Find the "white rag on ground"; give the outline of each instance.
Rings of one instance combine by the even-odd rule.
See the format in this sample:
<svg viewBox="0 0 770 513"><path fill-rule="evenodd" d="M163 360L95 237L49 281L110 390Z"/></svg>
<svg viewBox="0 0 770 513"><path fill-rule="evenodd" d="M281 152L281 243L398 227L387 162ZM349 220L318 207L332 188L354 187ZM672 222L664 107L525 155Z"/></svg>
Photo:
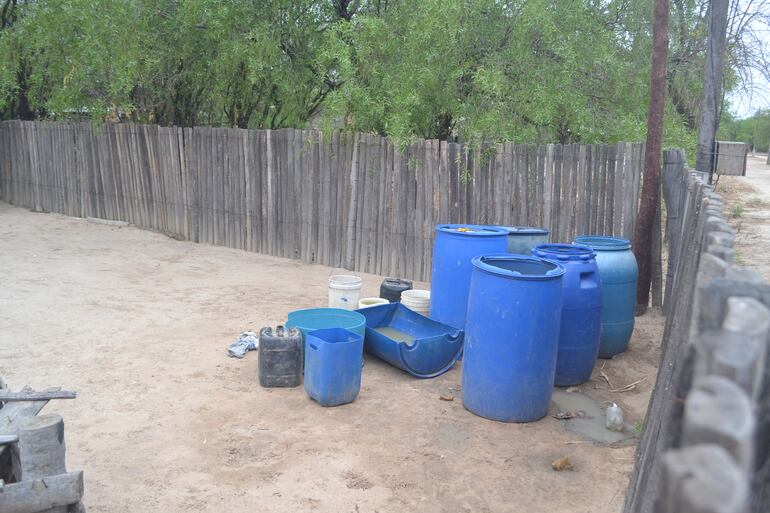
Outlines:
<svg viewBox="0 0 770 513"><path fill-rule="evenodd" d="M232 357L241 358L245 356L246 352L258 349L259 341L257 334L251 331L247 331L241 333L238 337L228 348L228 355Z"/></svg>

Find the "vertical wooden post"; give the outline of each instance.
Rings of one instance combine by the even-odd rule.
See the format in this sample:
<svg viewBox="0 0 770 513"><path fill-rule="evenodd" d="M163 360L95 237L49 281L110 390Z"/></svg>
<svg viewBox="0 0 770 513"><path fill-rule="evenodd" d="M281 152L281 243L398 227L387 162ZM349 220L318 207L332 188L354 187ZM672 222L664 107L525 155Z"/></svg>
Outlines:
<svg viewBox="0 0 770 513"><path fill-rule="evenodd" d="M702 113L699 127L696 160L696 170L709 173L709 183L713 169L715 139L718 126L719 114L722 101L722 86L726 39L728 11L730 4L729 0L709 0L709 32L704 69L704 80L702 108Z"/></svg>
<svg viewBox="0 0 770 513"><path fill-rule="evenodd" d="M646 144L644 178L638 217L634 229L634 250L639 266L639 278L637 290L637 306L643 309L647 306L649 299L651 276L651 242L655 213L658 203L660 184L660 156L662 139L668 51L668 32L669 0L655 0L653 16L653 46L650 97L648 111L647 139Z"/></svg>
<svg viewBox="0 0 770 513"><path fill-rule="evenodd" d="M661 199L658 199L653 225L651 262L652 266L651 285L651 306L656 307L661 307L663 303L662 278L662 252Z"/></svg>
<svg viewBox="0 0 770 513"><path fill-rule="evenodd" d="M347 220L347 233L346 248L345 267L352 270L354 265L355 247L355 230L358 187L359 146L359 134L355 132L353 140L353 154L350 172L350 199Z"/></svg>
<svg viewBox="0 0 770 513"><path fill-rule="evenodd" d="M65 473L66 469L65 460L64 425L62 417L57 414L47 414L27 418L20 422L18 447L22 481L38 479ZM63 506L46 510L40 513L67 513L68 508Z"/></svg>

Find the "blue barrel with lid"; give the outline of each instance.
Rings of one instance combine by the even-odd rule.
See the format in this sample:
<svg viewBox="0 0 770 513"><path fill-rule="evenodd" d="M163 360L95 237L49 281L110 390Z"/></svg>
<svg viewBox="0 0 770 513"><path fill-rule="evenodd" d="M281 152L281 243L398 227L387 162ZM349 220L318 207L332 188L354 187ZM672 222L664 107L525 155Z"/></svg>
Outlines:
<svg viewBox="0 0 770 513"><path fill-rule="evenodd" d="M592 248L596 254L596 261L600 277L602 292L602 332L598 357L609 358L626 350L633 332L638 274L637 262L631 248L631 242L625 239L605 236L584 235L576 237L575 242Z"/></svg>
<svg viewBox="0 0 770 513"><path fill-rule="evenodd" d="M570 244L541 244L532 249L532 255L559 263L564 266L566 272L562 279L563 291L563 302L555 379L556 386L570 386L580 384L589 380L598 354L601 331L601 313L602 309L600 279L594 251L586 246Z"/></svg>
<svg viewBox="0 0 770 513"><path fill-rule="evenodd" d="M527 422L537 420L547 414L553 388L556 365L562 303L562 277L566 272L562 265L532 256L501 254L474 257L468 305L462 374L462 397L464 406L474 414L494 420L508 422Z"/></svg>
<svg viewBox="0 0 770 513"><path fill-rule="evenodd" d="M522 226L500 226L508 231L507 253L529 255L532 249L537 245L549 242L549 230L543 228Z"/></svg>
<svg viewBox="0 0 770 513"><path fill-rule="evenodd" d="M506 253L508 231L500 227L454 224L436 225L436 236L433 250L431 284L431 303L430 318L458 329L464 329L468 302L468 295L473 267L471 261L475 256L492 253Z"/></svg>

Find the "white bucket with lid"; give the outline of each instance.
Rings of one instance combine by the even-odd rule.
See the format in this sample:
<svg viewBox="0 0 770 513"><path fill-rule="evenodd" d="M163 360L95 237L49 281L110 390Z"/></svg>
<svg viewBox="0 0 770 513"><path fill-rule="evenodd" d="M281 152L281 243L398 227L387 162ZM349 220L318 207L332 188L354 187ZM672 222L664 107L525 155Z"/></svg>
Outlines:
<svg viewBox="0 0 770 513"><path fill-rule="evenodd" d="M424 316L428 317L430 313L430 290L425 290L414 289L412 290L406 290L401 293L401 304L414 311Z"/></svg>
<svg viewBox="0 0 770 513"><path fill-rule="evenodd" d="M387 299L376 297L370 297L368 298L363 298L359 300L358 305L359 309L371 307L390 303Z"/></svg>
<svg viewBox="0 0 770 513"><path fill-rule="evenodd" d="M329 277L328 300L328 306L331 308L339 308L349 310L357 310L360 297L360 292L362 285L362 278L350 275L334 275Z"/></svg>

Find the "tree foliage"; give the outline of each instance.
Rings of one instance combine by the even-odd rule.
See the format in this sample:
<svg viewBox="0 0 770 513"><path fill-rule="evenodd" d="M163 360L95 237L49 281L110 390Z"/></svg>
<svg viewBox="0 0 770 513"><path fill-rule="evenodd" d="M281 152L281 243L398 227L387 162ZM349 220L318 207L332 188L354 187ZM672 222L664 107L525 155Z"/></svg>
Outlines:
<svg viewBox="0 0 770 513"><path fill-rule="evenodd" d="M748 118L737 120L728 115L721 120L718 136L720 140L736 141L745 142L750 148L760 152L766 152L770 151L770 109L758 110L754 115Z"/></svg>
<svg viewBox="0 0 770 513"><path fill-rule="evenodd" d="M649 76L651 0L419 0L260 0L0 0L0 117L29 119L85 117L100 120L128 120L182 126L203 125L272 128L292 126L337 126L389 135L404 141L420 137L473 141L506 139L521 142L609 142L644 138ZM691 146L699 107L705 35L705 0L672 0L671 50L665 135L668 144ZM730 88L740 87L742 74L761 52L749 38L751 24L761 20L765 0L749 0L748 8L737 9L748 0L737 0L732 19Z"/></svg>

